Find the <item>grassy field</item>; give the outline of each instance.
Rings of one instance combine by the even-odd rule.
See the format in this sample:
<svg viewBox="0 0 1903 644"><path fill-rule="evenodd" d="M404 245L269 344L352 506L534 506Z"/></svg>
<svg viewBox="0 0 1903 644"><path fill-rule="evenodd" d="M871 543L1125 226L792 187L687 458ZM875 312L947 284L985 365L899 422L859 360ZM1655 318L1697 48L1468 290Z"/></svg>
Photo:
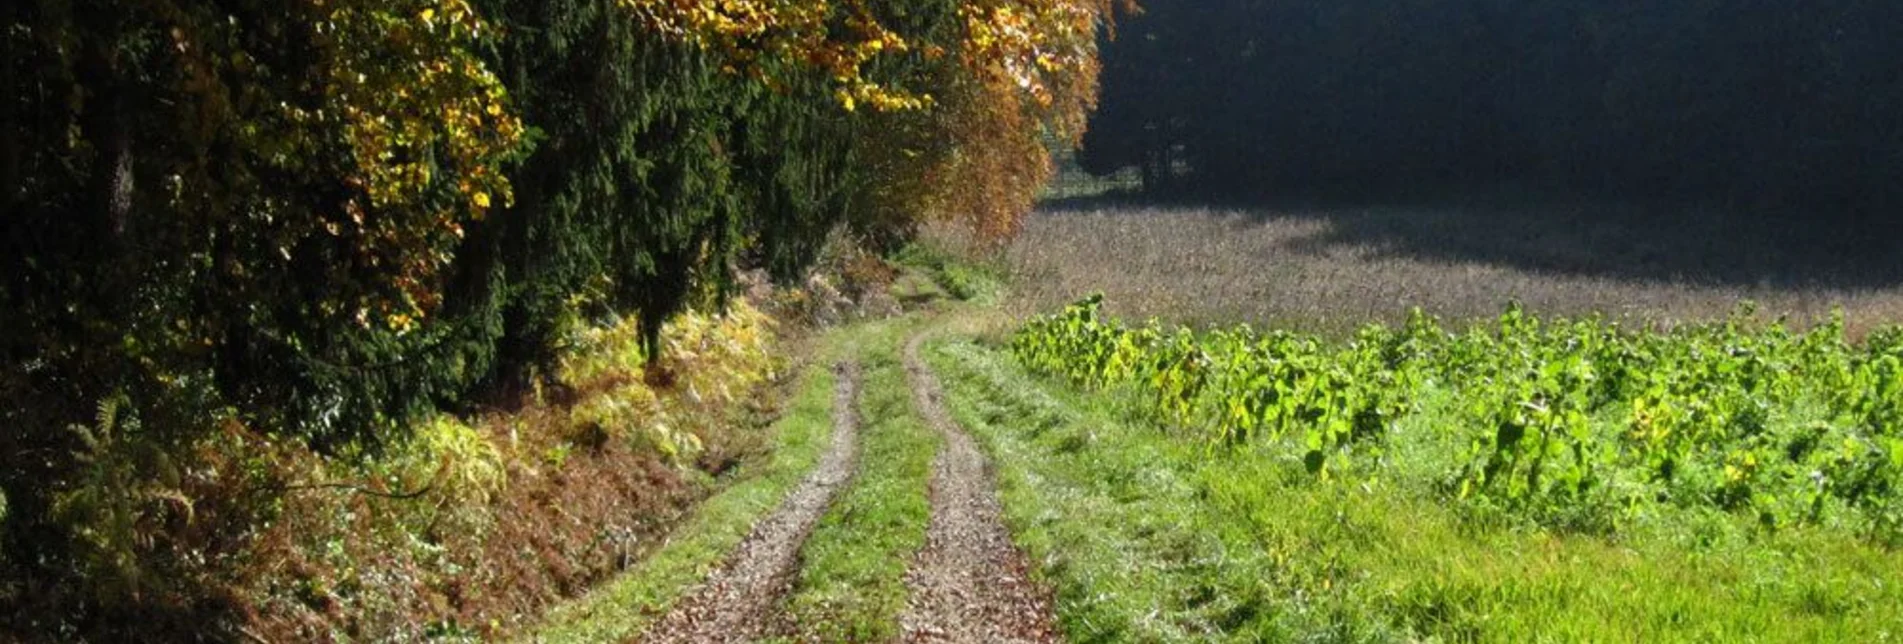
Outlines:
<svg viewBox="0 0 1903 644"><path fill-rule="evenodd" d="M1893 541L1900 452L1892 341L1879 330L1903 320L1903 260L1890 244L1836 231L1725 222L1704 212L1572 207L1527 213L1496 206L1259 211L1128 207L1083 201L1047 208L997 260L1012 277L1003 308L974 339L947 341L933 353L956 413L998 461L1002 497L1015 535L1057 591L1059 620L1075 641L1889 641L1903 635L1903 555ZM1162 320L1133 341L1180 349L1180 368L1116 367L1179 354L1119 348L1121 340L1068 350L1100 369L1132 369L1129 380L1079 387L1072 378L1038 376L1005 347L1010 331L1094 292L1106 293L1104 312L1129 324ZM1264 381L1340 389L1311 399L1343 413L1292 407L1283 427L1237 433L1237 414L1264 414L1244 381L1171 412L1168 403L1191 380L1214 388L1245 345ZM1375 322L1404 335L1412 306L1438 317L1440 341L1387 343L1468 360L1430 377L1402 374L1363 327ZM1572 447L1588 447L1601 478L1559 492L1550 479L1536 492L1476 489L1569 457ZM1552 447L1510 451L1497 423L1525 425ZM1501 312L1517 301L1536 332L1508 341ZM1227 339L1172 340L1174 325L1216 330L1255 325ZM1676 464L1645 450L1676 441L1673 431L1699 435ZM1615 353L1633 357L1633 387L1609 383ZM1766 387L1733 378L1729 364L1765 365ZM1843 365L1863 374L1856 404L1835 371ZM1834 455L1811 451L1806 437L1829 434ZM1359 426L1377 416L1383 433L1365 439ZM1850 488L1869 495L1854 501L1824 497ZM1879 471L1868 488L1839 482ZM1577 343L1611 342L1590 357ZM1844 334L1828 325L1840 308ZM1858 348L1867 335L1886 348Z"/></svg>
<svg viewBox="0 0 1903 644"><path fill-rule="evenodd" d="M1094 291L1106 292L1114 314L1138 320L1151 317L1195 325L1256 324L1344 334L1371 320L1399 323L1413 305L1450 320L1490 319L1516 298L1539 314L1577 316L1591 313L1662 324L1724 318L1743 300L1755 300L1766 315L1787 315L1797 322L1815 322L1842 306L1853 336L1882 321L1903 319L1903 252L1886 240L1844 231L1722 219L1706 211L1566 205L1525 208L1479 204L1436 207L1293 208L1272 210L1146 207L1084 202L1053 206L1033 217L1006 253L1018 295L1011 310L1021 316L1053 310Z"/></svg>
<svg viewBox="0 0 1903 644"><path fill-rule="evenodd" d="M1839 530L1803 528L1767 532L1723 513L1688 512L1614 535L1581 534L1518 523L1477 520L1434 490L1364 478L1317 479L1297 460L1267 450L1215 449L1147 419L1131 404L1132 391L1085 394L1026 374L1006 353L973 343L953 343L937 354L962 420L987 442L1002 471L1004 499L1014 530L1058 589L1060 619L1077 641L1309 641L1883 641L1903 633L1903 615L1894 610L1903 578L1903 556Z"/></svg>

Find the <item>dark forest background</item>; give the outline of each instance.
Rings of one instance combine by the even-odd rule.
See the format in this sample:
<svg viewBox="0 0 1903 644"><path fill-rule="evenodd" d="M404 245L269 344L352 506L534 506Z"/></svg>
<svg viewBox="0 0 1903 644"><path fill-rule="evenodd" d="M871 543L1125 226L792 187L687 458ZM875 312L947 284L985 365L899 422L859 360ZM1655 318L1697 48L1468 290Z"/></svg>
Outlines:
<svg viewBox="0 0 1903 644"><path fill-rule="evenodd" d="M1718 204L1746 213L1794 212L1835 222L1895 226L1903 188L1903 3L1872 1L1687 0L1683 2L1451 0L1152 0L1105 45L1103 103L1077 159L1093 174L1140 168L1147 192L1251 200L1297 197L1369 199L1419 198L1505 187L1566 196Z"/></svg>

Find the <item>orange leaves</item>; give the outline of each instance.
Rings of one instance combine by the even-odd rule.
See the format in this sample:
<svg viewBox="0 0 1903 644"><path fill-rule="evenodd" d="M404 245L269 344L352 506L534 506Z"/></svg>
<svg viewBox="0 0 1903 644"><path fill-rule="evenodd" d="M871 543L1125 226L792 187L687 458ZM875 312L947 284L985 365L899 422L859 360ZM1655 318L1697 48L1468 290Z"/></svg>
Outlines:
<svg viewBox="0 0 1903 644"><path fill-rule="evenodd" d="M849 112L865 104L881 111L922 109L933 104L932 96L900 90L866 76L865 66L880 56L911 53L913 45L878 21L860 0L621 0L621 4L655 32L716 51L729 61L724 68L753 73L763 61L777 60L825 74L834 84L836 101ZM1052 121L1067 130L1081 130L1081 114L1093 104L1096 68L1095 37L1110 17L1110 0L980 0L963 4L958 9L966 37L955 45L967 70L1014 91L1035 106L1064 117ZM930 43L921 52L927 60L938 60L952 43Z"/></svg>
<svg viewBox="0 0 1903 644"><path fill-rule="evenodd" d="M957 218L984 238L995 241L1014 236L1053 169L1047 136L1062 144L1073 144L1082 134L1088 113L1095 106L1098 71L1096 37L1112 18L1108 0L975 0L959 6L965 32L958 60L970 78L955 86L946 101L946 135L955 152L930 171L933 185L948 186L933 200L940 211Z"/></svg>
<svg viewBox="0 0 1903 644"><path fill-rule="evenodd" d="M929 92L922 106L929 114L887 114L864 132L860 158L876 171L876 184L862 199L862 209L877 213L874 225L901 232L921 218L956 220L990 241L1001 241L1015 234L1053 169L1048 147L1072 143L1082 134L1086 116L1095 103L1097 84L1097 37L1110 23L1113 0L910 0L933 3L930 10L940 22L923 27L923 33L939 34L935 39L906 43L912 76L900 81ZM848 106L863 100L842 87L835 97ZM878 46L863 47L877 54Z"/></svg>
<svg viewBox="0 0 1903 644"><path fill-rule="evenodd" d="M1112 6L1108 0L981 0L963 5L959 10L967 29L963 63L995 87L992 91L1015 98L1014 102L1040 113L1045 125L1068 140L1081 136L1086 114L1095 104L1097 65L1096 36L1111 21Z"/></svg>

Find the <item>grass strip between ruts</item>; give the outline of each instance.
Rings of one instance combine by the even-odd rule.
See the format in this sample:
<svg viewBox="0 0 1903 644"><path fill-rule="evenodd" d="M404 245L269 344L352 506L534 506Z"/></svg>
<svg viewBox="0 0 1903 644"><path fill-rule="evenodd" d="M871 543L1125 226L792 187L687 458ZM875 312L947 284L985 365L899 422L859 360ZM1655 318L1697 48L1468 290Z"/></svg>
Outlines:
<svg viewBox="0 0 1903 644"><path fill-rule="evenodd" d="M897 639L898 615L903 611L908 594L904 577L913 554L923 546L930 511L928 489L933 459L940 448L941 438L926 425L913 405L900 352L903 343L919 326L906 320L867 325L856 336L864 376L861 399L861 467L852 485L836 500L801 551L804 564L786 608L798 632L790 634L802 641L887 641Z"/></svg>

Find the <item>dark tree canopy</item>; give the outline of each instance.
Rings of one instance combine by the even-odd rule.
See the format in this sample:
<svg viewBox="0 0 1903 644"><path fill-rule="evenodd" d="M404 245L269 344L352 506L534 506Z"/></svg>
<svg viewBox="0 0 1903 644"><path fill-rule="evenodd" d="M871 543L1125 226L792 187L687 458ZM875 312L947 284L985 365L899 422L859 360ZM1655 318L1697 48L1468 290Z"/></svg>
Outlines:
<svg viewBox="0 0 1903 644"><path fill-rule="evenodd" d="M1079 157L1088 169L1099 173L1137 166L1160 189L1176 174L1199 191L1230 196L1391 195L1515 183L1632 198L1691 199L1888 219L1903 200L1903 6L1882 2L1612 2L1453 0L1397 3L1374 0L1154 0L1106 45L1103 104Z"/></svg>
<svg viewBox="0 0 1903 644"><path fill-rule="evenodd" d="M583 325L634 318L653 359L662 327L685 311L725 307L739 269L762 268L786 282L803 276L836 229L895 242L923 218L960 212L991 234L1009 232L1026 212L1047 167L1040 144L1051 131L1076 131L1095 93L1095 33L1107 16L1104 0L958 0L839 2L781 0L13 0L0 11L0 425L0 605L22 588L92 589L94 598L139 599L141 592L113 592L85 562L139 559L89 541L86 519L58 506L104 458L87 426L140 426L113 473L116 499L134 482L173 480L195 443L231 426L334 458L364 457L410 436L415 418L492 403L547 374ZM67 617L102 614L75 599ZM261 499L259 523L277 506Z"/></svg>

